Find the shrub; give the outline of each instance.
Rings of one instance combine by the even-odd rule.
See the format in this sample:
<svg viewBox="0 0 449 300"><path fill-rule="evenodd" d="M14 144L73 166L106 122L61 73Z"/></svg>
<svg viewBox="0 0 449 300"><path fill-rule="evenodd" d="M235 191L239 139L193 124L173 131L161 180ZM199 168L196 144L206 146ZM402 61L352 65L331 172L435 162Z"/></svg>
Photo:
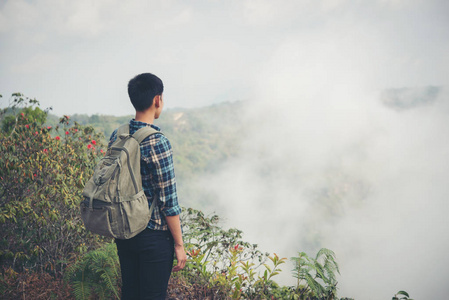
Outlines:
<svg viewBox="0 0 449 300"><path fill-rule="evenodd" d="M27 98L23 98L21 94L13 94L12 107L3 110L3 113L9 113L12 118L2 118L2 124L10 130L0 132L0 166L0 230L2 234L0 241L0 263L4 266L10 266L13 270L20 271L24 268L51 272L56 275L61 274L68 261L100 244L104 240L86 231L80 218L79 205L82 199L82 188L86 180L91 176L96 160L101 155L101 136L95 133L91 127L83 127L76 123L72 125L68 116L61 117L59 125L53 127L42 126L46 118L28 117L28 112L37 110L31 108L40 104L35 99L26 104ZM95 147L91 144L93 140L97 141Z"/></svg>

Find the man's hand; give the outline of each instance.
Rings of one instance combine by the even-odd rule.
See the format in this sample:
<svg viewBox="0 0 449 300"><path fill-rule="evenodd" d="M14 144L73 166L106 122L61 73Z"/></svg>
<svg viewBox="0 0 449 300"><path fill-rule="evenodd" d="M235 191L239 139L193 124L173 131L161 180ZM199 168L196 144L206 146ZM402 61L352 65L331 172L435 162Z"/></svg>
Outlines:
<svg viewBox="0 0 449 300"><path fill-rule="evenodd" d="M177 264L173 269L174 272L176 272L183 269L185 266L187 258L183 245L182 234L179 215L175 215L177 216L166 216L166 218L167 224L172 235L174 240L175 248L175 253L177 260Z"/></svg>
<svg viewBox="0 0 449 300"><path fill-rule="evenodd" d="M175 244L175 253L177 261L177 265L173 267L173 271L176 272L182 270L185 266L187 258L184 248L184 246L179 244Z"/></svg>

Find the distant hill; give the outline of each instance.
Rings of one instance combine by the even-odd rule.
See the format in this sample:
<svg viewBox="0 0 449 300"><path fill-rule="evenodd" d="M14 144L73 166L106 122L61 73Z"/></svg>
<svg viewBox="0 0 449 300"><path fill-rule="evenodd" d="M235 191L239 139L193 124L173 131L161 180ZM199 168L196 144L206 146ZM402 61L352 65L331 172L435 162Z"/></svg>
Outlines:
<svg viewBox="0 0 449 300"><path fill-rule="evenodd" d="M381 94L381 100L384 105L388 107L397 111L403 111L422 106L426 106L435 103L438 97L442 91L442 87L438 86L425 86L427 87L401 88L392 88L384 90Z"/></svg>

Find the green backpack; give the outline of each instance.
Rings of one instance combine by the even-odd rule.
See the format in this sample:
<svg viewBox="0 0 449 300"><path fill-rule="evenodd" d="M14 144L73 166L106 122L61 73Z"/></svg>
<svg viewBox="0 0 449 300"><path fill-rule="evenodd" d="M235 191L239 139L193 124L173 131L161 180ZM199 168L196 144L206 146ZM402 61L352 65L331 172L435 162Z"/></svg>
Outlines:
<svg viewBox="0 0 449 300"><path fill-rule="evenodd" d="M83 191L84 200L81 204L81 216L85 226L88 230L101 235L121 239L130 239L145 229L149 221L157 199L154 197L150 208L142 187L140 168L140 144L146 137L160 132L148 126L141 128L132 135L129 134L129 124L118 127L117 138L109 148L104 156L94 169L94 174L86 184Z"/></svg>

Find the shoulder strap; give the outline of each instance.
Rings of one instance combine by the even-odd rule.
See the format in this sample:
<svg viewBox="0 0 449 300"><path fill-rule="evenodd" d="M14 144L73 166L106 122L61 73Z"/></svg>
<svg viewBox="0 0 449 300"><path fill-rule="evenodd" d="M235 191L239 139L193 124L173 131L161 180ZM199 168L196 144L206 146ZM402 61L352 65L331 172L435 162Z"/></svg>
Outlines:
<svg viewBox="0 0 449 300"><path fill-rule="evenodd" d="M132 136L137 140L139 144L147 137L153 134L158 133L162 134L161 132L149 126L145 126L136 131Z"/></svg>

